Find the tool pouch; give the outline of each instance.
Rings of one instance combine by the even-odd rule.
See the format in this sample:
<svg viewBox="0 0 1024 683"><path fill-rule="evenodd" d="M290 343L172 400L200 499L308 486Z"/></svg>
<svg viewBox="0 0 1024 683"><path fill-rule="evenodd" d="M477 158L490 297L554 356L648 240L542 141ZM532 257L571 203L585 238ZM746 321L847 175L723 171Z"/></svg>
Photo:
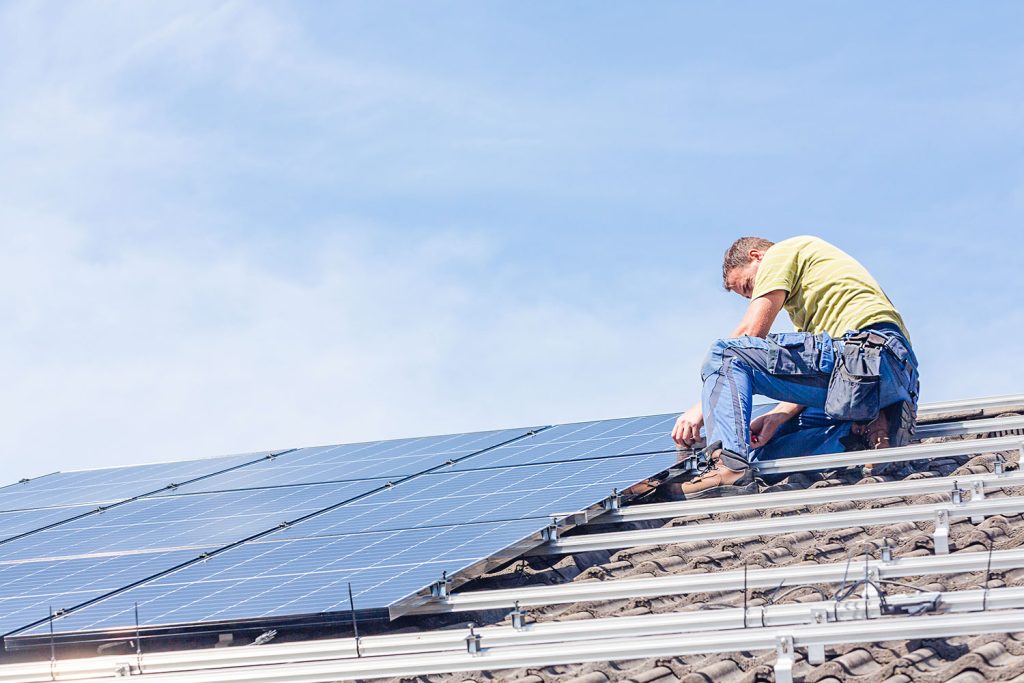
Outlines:
<svg viewBox="0 0 1024 683"><path fill-rule="evenodd" d="M859 421L873 419L879 413L881 381L880 374L881 354L886 342L886 337L870 331L855 334L845 339L842 353L838 358L830 378L824 410L832 418L845 421Z"/></svg>

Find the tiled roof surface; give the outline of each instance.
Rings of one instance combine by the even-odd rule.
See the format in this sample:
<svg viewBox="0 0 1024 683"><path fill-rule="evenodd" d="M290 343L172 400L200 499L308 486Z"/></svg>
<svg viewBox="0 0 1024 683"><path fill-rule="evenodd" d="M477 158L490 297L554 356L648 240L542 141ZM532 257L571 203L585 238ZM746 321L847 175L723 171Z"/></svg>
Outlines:
<svg viewBox="0 0 1024 683"><path fill-rule="evenodd" d="M901 523L882 526L849 528L673 545L641 547L562 558L549 569L540 561L520 565L478 580L465 589L505 588L567 581L610 580L748 568L793 566L802 563L843 563L852 557L877 556L885 538L893 540L896 557L932 555L932 523ZM912 681L953 681L965 683L995 680L1024 680L1024 623L1022 633L850 645L827 649L827 662L814 666L798 651L793 673L796 680L902 683ZM734 681L739 682L771 680L775 652L734 653L587 664L529 669L426 676L402 681L497 681L603 683L607 681L664 682ZM531 610L530 618L539 621L563 621L743 606L742 592L695 594L550 606ZM941 459L902 468L882 476L865 476L859 467L826 473L796 473L762 490L768 491L974 474L990 472L997 454ZM1024 515L989 517L976 526L967 520L952 523L950 531L951 552L983 552L1024 547ZM948 493L757 511L747 511L686 518L687 523L736 520L804 512L823 512L949 501ZM979 588L986 585L986 573L908 578L905 586L889 586L890 592ZM749 605L822 600L822 595L811 586L780 591L754 590L747 597ZM990 574L988 587L1024 586L1024 569ZM423 617L404 621L403 627L412 630L452 625L453 619ZM504 612L460 616L460 623L508 623ZM675 524L682 520L633 523L632 528ZM1016 452L1001 454L1009 460L1008 469L1018 468ZM1024 489L1011 489L991 495L1023 495ZM621 530L628 526L594 528L594 531ZM821 586L830 597L836 587Z"/></svg>

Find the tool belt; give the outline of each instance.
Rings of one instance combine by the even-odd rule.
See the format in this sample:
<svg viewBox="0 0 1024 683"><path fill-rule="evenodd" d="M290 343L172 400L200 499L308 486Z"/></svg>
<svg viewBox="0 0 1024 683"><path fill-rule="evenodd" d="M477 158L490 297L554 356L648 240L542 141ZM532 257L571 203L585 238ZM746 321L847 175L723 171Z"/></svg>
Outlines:
<svg viewBox="0 0 1024 683"><path fill-rule="evenodd" d="M841 354L837 354L836 362L831 375L824 410L829 416L839 420L850 421L870 420L877 416L880 410L882 353L888 353L896 362L907 363L908 351L901 341L869 330L849 335L843 338L843 348Z"/></svg>

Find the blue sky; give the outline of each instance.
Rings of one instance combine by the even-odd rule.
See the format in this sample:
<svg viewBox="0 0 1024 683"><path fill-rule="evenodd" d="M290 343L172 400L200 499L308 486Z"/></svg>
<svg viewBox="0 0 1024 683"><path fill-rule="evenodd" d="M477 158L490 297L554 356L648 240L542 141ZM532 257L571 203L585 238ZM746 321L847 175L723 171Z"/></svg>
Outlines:
<svg viewBox="0 0 1024 683"><path fill-rule="evenodd" d="M720 289L720 254L736 236L817 234L852 252L877 276L905 315L921 359L925 401L1024 392L1020 244L1024 202L1024 45L1018 40L1024 9L1019 3L831 3L790 3L206 2L0 3L0 311L0 377L8 480L49 471L274 448L680 410L698 397L697 369L709 341L731 330L745 303Z"/></svg>

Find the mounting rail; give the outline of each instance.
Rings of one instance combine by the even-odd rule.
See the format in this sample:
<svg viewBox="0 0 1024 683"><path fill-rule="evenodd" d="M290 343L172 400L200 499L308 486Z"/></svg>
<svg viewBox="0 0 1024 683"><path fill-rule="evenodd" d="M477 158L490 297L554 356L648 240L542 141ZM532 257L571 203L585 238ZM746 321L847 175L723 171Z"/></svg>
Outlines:
<svg viewBox="0 0 1024 683"><path fill-rule="evenodd" d="M1007 451L1017 451L1018 456L1024 455L1024 436L1010 436L986 439L972 439L940 443L918 444L894 448L794 457L754 463L759 474L784 474L803 471L824 470L871 464L933 459Z"/></svg>
<svg viewBox="0 0 1024 683"><path fill-rule="evenodd" d="M805 514L716 523L683 525L658 528L582 535L566 537L544 543L527 552L525 556L539 556L621 548L769 535L862 526L866 527L904 522L920 522L935 521L948 532L948 525L952 520L964 518L978 518L995 515L1014 515L1024 512L1024 496L1012 496L1003 498L956 503L921 504L870 509L861 509L835 513ZM937 540L936 552L949 552L940 548Z"/></svg>
<svg viewBox="0 0 1024 683"><path fill-rule="evenodd" d="M731 497L660 503L631 505L605 513L591 520L593 524L630 522L741 511L816 505L835 502L949 493L956 487L970 493L972 498L1006 488L1024 486L1024 472L1016 470L1001 474L989 473L961 476L935 477L928 479L904 480L892 482L799 489Z"/></svg>
<svg viewBox="0 0 1024 683"><path fill-rule="evenodd" d="M145 654L126 662L124 655L0 666L0 680L28 683L57 680L80 680L102 677L126 665L148 675L201 670L210 671L235 667L279 666L298 662L333 661L356 658L466 651L466 631L452 629L415 633L360 637L358 652L353 638L275 644L253 648L226 648ZM599 638L638 638L670 634L746 629L754 633L765 628L811 624L847 622L881 618L882 599L875 597L826 601L678 612L625 617L606 617L584 621L527 623L518 627L505 625L474 628L473 635L482 649L490 649L595 640ZM887 596L884 603L891 608L911 611L933 609L945 615L1024 608L1024 588L995 588L958 591L915 593Z"/></svg>
<svg viewBox="0 0 1024 683"><path fill-rule="evenodd" d="M579 581L557 585L460 592L453 593L443 600L429 602L412 609L411 614L435 614L512 608L518 603L522 608L587 601L602 601L699 593L712 593L742 590L745 585L749 588L789 587L801 585L838 583L877 569L880 578L889 579L925 575L950 575L972 572L997 571L1024 568L1024 548L986 552L959 552L948 555L935 555L899 558L888 561L852 557L851 561L826 564L802 564L778 567L744 569L628 579Z"/></svg>

